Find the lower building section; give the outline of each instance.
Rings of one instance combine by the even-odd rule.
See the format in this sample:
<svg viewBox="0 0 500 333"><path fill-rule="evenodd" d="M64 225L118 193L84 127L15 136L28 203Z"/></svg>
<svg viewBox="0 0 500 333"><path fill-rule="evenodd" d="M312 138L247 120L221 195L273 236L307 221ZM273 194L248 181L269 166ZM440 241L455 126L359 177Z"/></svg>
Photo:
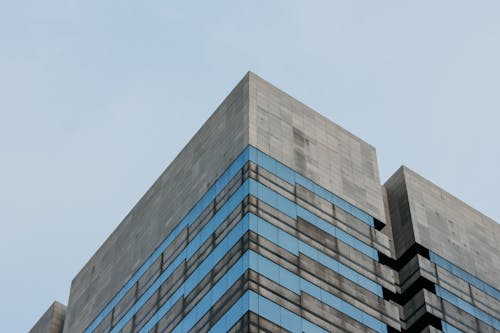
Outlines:
<svg viewBox="0 0 500 333"><path fill-rule="evenodd" d="M85 329L85 333L241 332L430 332L498 332L499 294L497 289L471 275L419 244L414 244L397 260L392 260L388 237L380 231L383 226L370 216L290 169L250 146L232 164L189 213Z"/></svg>
<svg viewBox="0 0 500 333"><path fill-rule="evenodd" d="M379 263L379 253L389 253L388 238L375 228L373 219L335 196L249 146L197 205L89 326L85 332L220 332L243 329L249 331L263 324L269 331L312 332L387 332L389 327L400 330L399 307L383 298L383 289L394 291L394 271Z"/></svg>

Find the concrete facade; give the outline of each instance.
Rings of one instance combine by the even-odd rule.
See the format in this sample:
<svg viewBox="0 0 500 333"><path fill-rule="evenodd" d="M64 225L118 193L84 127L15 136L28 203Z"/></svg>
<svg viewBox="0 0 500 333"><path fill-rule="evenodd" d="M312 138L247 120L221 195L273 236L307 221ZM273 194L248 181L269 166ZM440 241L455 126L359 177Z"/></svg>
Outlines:
<svg viewBox="0 0 500 333"><path fill-rule="evenodd" d="M245 136L245 111L248 107L248 80L244 79L235 88L137 204L74 279L72 283L64 332L82 332L98 312L131 276L148 256L171 231L175 225L201 197L206 190L245 146L248 139Z"/></svg>
<svg viewBox="0 0 500 333"><path fill-rule="evenodd" d="M59 302L54 302L49 308L42 316L28 333L58 333L62 332L64 324L66 313L67 307Z"/></svg>
<svg viewBox="0 0 500 333"><path fill-rule="evenodd" d="M249 332L260 331L419 332L449 331L446 325L493 333L500 306L494 290L499 288L499 229L497 224L406 168L401 168L383 187L380 183L376 153L373 147L252 73L248 73L234 89L73 280L64 326L53 332L115 332L214 331ZM469 313L456 317L457 306L448 302L450 292L480 309L480 320ZM482 285L468 276L450 274L448 261L487 284ZM445 282L469 286L459 296ZM43 332L36 325L33 333Z"/></svg>
<svg viewBox="0 0 500 333"><path fill-rule="evenodd" d="M375 148L287 94L255 75L250 73L249 111L250 117L249 127L250 133L249 143L255 147L283 163L322 186L331 191L383 222L385 218L384 209Z"/></svg>
<svg viewBox="0 0 500 333"><path fill-rule="evenodd" d="M385 184L387 193L387 207L390 217L390 230L388 234L393 241L394 261L388 265L398 270L397 285L399 297L395 297L404 308L402 315L403 326L410 330L413 325L421 328L431 322L445 331L453 332L457 329L464 332L499 332L500 325L500 225L403 165ZM452 325L453 329L445 330L448 324Z"/></svg>
<svg viewBox="0 0 500 333"><path fill-rule="evenodd" d="M400 257L413 243L417 243L434 252L495 287L500 290L500 256L498 255L500 238L500 226L495 222L408 168L403 166L385 183L393 202L388 205L391 209L394 234L396 257ZM403 205L405 209L400 209Z"/></svg>

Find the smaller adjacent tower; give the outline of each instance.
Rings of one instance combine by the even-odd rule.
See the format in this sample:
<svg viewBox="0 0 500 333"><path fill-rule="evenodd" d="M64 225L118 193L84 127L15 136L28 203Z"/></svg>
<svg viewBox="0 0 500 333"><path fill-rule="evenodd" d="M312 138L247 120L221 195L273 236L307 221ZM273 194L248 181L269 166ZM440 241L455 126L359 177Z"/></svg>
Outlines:
<svg viewBox="0 0 500 333"><path fill-rule="evenodd" d="M408 332L433 332L441 330L445 332L500 332L500 225L409 169L402 166L386 183L390 219L391 237L393 241L395 261L384 257L384 262L398 271L397 285L397 294L386 293L386 298L394 300L402 305L401 317L403 329Z"/></svg>

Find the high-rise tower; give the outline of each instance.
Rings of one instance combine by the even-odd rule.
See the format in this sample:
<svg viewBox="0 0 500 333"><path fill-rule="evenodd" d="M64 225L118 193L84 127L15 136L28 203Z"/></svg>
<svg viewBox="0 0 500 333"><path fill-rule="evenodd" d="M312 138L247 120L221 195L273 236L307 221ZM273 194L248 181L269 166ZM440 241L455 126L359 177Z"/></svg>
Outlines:
<svg viewBox="0 0 500 333"><path fill-rule="evenodd" d="M406 168L400 169L383 187L380 183L375 149L368 144L250 72L242 80L73 280L68 308L57 326L51 316L44 316L31 332L79 333L116 332L415 332L455 331L494 332L499 330L499 226Z"/></svg>

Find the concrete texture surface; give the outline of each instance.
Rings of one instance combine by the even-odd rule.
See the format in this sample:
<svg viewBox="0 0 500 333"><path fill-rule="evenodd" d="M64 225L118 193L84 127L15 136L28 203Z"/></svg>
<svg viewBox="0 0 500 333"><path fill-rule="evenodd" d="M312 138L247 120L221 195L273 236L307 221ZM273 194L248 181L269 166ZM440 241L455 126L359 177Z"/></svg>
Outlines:
<svg viewBox="0 0 500 333"><path fill-rule="evenodd" d="M476 276L496 288L500 290L500 225L418 174L406 167L401 167L385 184L389 194L389 205L391 212L391 221L396 257L401 256L413 243L417 243L441 256L471 274Z"/></svg>
<svg viewBox="0 0 500 333"><path fill-rule="evenodd" d="M82 332L151 253L195 204L209 187L220 175L230 163L246 146L245 127L248 104L248 75L234 89L159 178L146 193L75 278L72 283L64 332Z"/></svg>
<svg viewBox="0 0 500 333"><path fill-rule="evenodd" d="M58 302L54 302L44 314L33 327L28 333L62 333L66 314L67 308L66 306Z"/></svg>
<svg viewBox="0 0 500 333"><path fill-rule="evenodd" d="M250 90L249 94L250 116L249 130L250 132L249 143L269 155L295 170L381 221L385 221L384 209L375 148L318 113L254 74L250 73Z"/></svg>
<svg viewBox="0 0 500 333"><path fill-rule="evenodd" d="M168 234L228 165L249 143L304 175L380 220L385 221L375 149L366 143L252 73L248 73L127 216L75 278L72 283L65 328L65 332L77 332L82 331Z"/></svg>

